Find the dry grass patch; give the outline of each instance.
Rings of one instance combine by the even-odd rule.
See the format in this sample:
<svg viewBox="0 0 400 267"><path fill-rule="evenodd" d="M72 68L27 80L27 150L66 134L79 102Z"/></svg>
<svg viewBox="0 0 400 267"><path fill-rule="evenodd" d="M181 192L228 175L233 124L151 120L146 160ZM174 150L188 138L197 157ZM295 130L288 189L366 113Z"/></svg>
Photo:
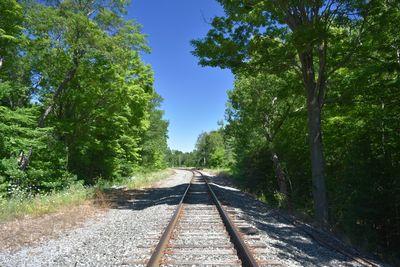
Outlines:
<svg viewBox="0 0 400 267"><path fill-rule="evenodd" d="M0 199L0 250L15 250L42 240L59 237L68 230L81 226L87 219L103 213L117 204L128 199L136 198L143 194L141 188L152 187L158 182L171 176L175 171L171 169L146 173L140 173L131 178L125 180L113 185L112 183L92 188L87 188L79 184L73 185L69 188L63 191L28 198L23 196L13 198L8 200Z"/></svg>
<svg viewBox="0 0 400 267"><path fill-rule="evenodd" d="M153 186L158 182L169 177L175 173L176 172L172 169L167 169L165 170L147 173L143 173L136 175L132 177L126 182L125 186L129 189L139 189Z"/></svg>
<svg viewBox="0 0 400 267"><path fill-rule="evenodd" d="M79 227L89 218L102 213L106 210L105 209L101 209L94 205L89 201L85 201L87 202L78 206L66 207L62 208L55 212L38 216L36 215L28 215L24 217L1 223L0 224L0 250L14 250L34 243L40 241L58 237L67 230Z"/></svg>
<svg viewBox="0 0 400 267"><path fill-rule="evenodd" d="M159 183L163 180L172 176L176 172L172 169L165 169L165 170L150 172L143 173L139 173L130 178L123 180L113 184L105 184L95 190L95 196L94 201L97 206L104 208L119 208L129 203L130 200L139 198L145 194L147 189L152 188L158 187Z"/></svg>

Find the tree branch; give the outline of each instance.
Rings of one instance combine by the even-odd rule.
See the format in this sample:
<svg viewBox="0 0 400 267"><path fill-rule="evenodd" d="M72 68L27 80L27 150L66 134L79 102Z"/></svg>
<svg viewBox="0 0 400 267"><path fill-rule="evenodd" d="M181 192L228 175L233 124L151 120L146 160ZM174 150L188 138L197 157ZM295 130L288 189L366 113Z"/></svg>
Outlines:
<svg viewBox="0 0 400 267"><path fill-rule="evenodd" d="M345 65L351 58L357 50L358 50L361 37L363 31L366 23L366 19L364 19L359 31L358 35L355 39L350 46L351 48L349 52L345 55L341 61L331 68L331 70L327 73L326 78L330 77L334 72Z"/></svg>
<svg viewBox="0 0 400 267"><path fill-rule="evenodd" d="M70 68L62 82L59 85L55 91L51 100L50 103L42 114L40 118L38 123L38 127L43 128L45 123L45 121L49 115L52 111L59 97L63 92L70 81L74 78L78 68L79 64L79 59L83 56L84 52L85 51L74 52L75 55L73 61L73 66Z"/></svg>
<svg viewBox="0 0 400 267"><path fill-rule="evenodd" d="M325 39L322 44L318 47L319 65L318 76L316 86L316 90L318 93L318 102L321 109L324 103L326 87L325 84L326 78L325 74L326 70L326 66L327 48L327 42Z"/></svg>

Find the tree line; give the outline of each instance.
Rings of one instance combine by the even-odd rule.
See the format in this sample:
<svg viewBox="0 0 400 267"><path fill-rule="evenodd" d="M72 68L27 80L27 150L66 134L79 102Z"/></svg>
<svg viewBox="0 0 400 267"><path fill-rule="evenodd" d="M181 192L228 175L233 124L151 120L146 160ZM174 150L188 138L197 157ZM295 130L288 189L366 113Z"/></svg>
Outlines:
<svg viewBox="0 0 400 267"><path fill-rule="evenodd" d="M220 130L226 152L231 150L232 160L225 161L246 188L270 203L302 211L314 216L315 220L323 227L339 231L349 237L351 242L379 255L383 255L398 263L400 247L400 85L400 38L398 32L400 17L400 1L341 1L337 0L307 1L218 0L226 14L213 18L209 32L203 39L192 40L193 54L199 58L200 65L231 69L235 77L234 88L228 92L229 97L226 110L227 125ZM221 153L216 147L199 152L205 160L204 164L213 166L212 154L216 160Z"/></svg>
<svg viewBox="0 0 400 267"><path fill-rule="evenodd" d="M152 68L141 60L140 54L150 51L140 25L124 18L128 1L122 0L99 0L31 1L1 0L0 5L0 197L11 197L15 189L32 194L62 189L78 180L91 185L101 179L110 180L129 176L136 170L145 168L154 169L165 167L166 142L168 122L163 119L163 112L160 108L161 98L154 89Z"/></svg>
<svg viewBox="0 0 400 267"><path fill-rule="evenodd" d="M166 159L170 167L186 167L209 168L227 169L231 167L233 163L233 152L230 146L226 142L224 129L221 127L220 129L208 132L204 132L199 135L196 142L194 151L188 152L184 152L177 150L168 149Z"/></svg>

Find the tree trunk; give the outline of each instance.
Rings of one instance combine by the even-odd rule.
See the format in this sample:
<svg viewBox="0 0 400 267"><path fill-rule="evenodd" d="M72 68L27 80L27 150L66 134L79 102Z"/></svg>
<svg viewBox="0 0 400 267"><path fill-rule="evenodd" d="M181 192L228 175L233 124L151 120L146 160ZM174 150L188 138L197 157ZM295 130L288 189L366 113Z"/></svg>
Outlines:
<svg viewBox="0 0 400 267"><path fill-rule="evenodd" d="M280 164L280 162L277 154L273 151L272 152L272 156L271 158L273 162L275 173L276 178L278 183L280 193L283 194L284 198L284 202L285 206L287 204L290 209L290 203L287 190L286 180L285 175Z"/></svg>
<svg viewBox="0 0 400 267"><path fill-rule="evenodd" d="M313 193L314 203L315 219L323 226L328 226L328 213L326 192L325 183L325 168L322 139L321 130L321 109L318 102L313 96L310 100L310 95L307 100L308 116L308 122L309 138L311 154L312 179L313 185Z"/></svg>
<svg viewBox="0 0 400 267"><path fill-rule="evenodd" d="M320 67L318 81L317 83L315 79L313 56L312 49L299 53L302 66L303 78L307 99L308 123L308 130L310 147L312 175L313 193L315 219L321 226L326 227L328 226L328 208L325 183L325 166L321 130L321 112L323 104L324 90L325 82L323 70L325 62L320 57Z"/></svg>
<svg viewBox="0 0 400 267"><path fill-rule="evenodd" d="M397 62L400 66L400 49L397 49L396 52L397 58Z"/></svg>
<svg viewBox="0 0 400 267"><path fill-rule="evenodd" d="M73 64L62 81L57 88L54 93L50 103L42 114L39 120L38 125L40 128L43 128L45 124L45 121L50 113L51 113L59 97L65 89L70 81L74 78L78 69L79 63L80 58L84 55L85 51L83 50L75 50L74 53L73 60Z"/></svg>
<svg viewBox="0 0 400 267"><path fill-rule="evenodd" d="M56 102L61 94L64 90L67 85L74 77L77 70L77 65L68 71L68 72L66 76L59 86L57 88L53 95L52 99L50 103L42 114L39 121L38 126L41 128L45 127L44 126L45 121L53 109Z"/></svg>

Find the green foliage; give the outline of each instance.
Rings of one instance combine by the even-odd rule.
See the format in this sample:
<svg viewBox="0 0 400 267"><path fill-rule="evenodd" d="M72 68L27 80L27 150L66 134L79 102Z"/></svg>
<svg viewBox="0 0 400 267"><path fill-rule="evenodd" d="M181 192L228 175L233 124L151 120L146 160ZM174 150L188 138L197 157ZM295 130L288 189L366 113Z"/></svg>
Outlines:
<svg viewBox="0 0 400 267"><path fill-rule="evenodd" d="M94 184L98 179L111 180L129 176L136 170L142 168L161 168L165 166L166 141L168 123L162 119L163 113L159 108L161 100L153 89L153 75L151 67L141 61L140 52L149 52L145 37L137 23L125 19L127 0L91 1L73 1L49 2L25 1L20 4L13 0L1 1L0 32L0 70L0 194L10 196L20 191L24 194L33 194L66 188L78 178L88 184ZM20 151L27 157L32 150L28 165L22 166Z"/></svg>
<svg viewBox="0 0 400 267"><path fill-rule="evenodd" d="M211 155L210 158L210 165L213 167L218 167L218 168L227 166L226 165L225 161L226 157L225 153L226 154L225 150L223 146L217 146Z"/></svg>
<svg viewBox="0 0 400 267"><path fill-rule="evenodd" d="M26 216L27 215L31 215L35 216L57 211L61 208L66 208L82 204L93 195L92 190L85 187L80 183L74 183L60 191L37 195L35 196L28 196L23 192L17 192L9 199L0 198L0 221L9 220Z"/></svg>
<svg viewBox="0 0 400 267"><path fill-rule="evenodd" d="M125 187L128 189L136 189L141 188L148 187L161 180L169 177L174 174L174 170L170 169L166 169L154 171L147 169L141 170L135 170L134 174L130 177L126 177L118 179L112 181L106 180L99 180L95 187L96 189L101 190L108 189L114 186L120 186Z"/></svg>
<svg viewBox="0 0 400 267"><path fill-rule="evenodd" d="M215 131L205 132L201 133L198 137L195 150L191 152L184 153L180 151L172 150L168 150L166 159L169 166L174 167L192 167L215 168L223 168L230 167L233 163L233 153L229 146L225 141L223 129L222 128Z"/></svg>
<svg viewBox="0 0 400 267"><path fill-rule="evenodd" d="M258 74L253 76L245 75L237 75L234 89L228 93L228 100L226 112L228 124L225 130L230 145L233 149L236 161L235 170L235 175L241 179L240 183L254 193L267 197L271 203L277 201L276 195L279 188L272 159L273 155L284 160L281 163L284 172L291 166L286 166L285 161L288 156L288 150L280 147L282 142L286 142L286 146L293 147L297 146L288 136L302 136L304 141L305 133L294 135L293 121L305 123L305 112L302 106L303 100L301 96L297 95L297 86L292 74L288 73L283 80L276 75L266 74ZM308 195L301 195L292 190L289 194L295 203L305 203L298 201L300 197L309 199Z"/></svg>
<svg viewBox="0 0 400 267"><path fill-rule="evenodd" d="M185 152L174 150L172 150L168 148L166 154L166 160L169 167L194 167L199 166L199 164L195 154L195 152Z"/></svg>
<svg viewBox="0 0 400 267"><path fill-rule="evenodd" d="M86 5L72 1L64 2L49 6L33 3L26 6L28 12L26 24L31 38L30 54L34 76L38 83L38 91L43 107L50 107L52 112L48 119L48 124L52 124L59 139L65 143L68 151L68 169L77 174L80 178L91 184L99 176L110 178L129 174L134 164L140 160L139 147L140 136L147 128L147 106L152 94L152 75L148 67L141 63L138 53L139 49L147 49L138 26L122 19L123 3L119 1L113 1L109 3L91 2ZM89 15L95 8L100 8L102 12L96 12L94 16Z"/></svg>
<svg viewBox="0 0 400 267"><path fill-rule="evenodd" d="M23 83L27 78L25 71L26 67L19 54L21 45L22 46L26 43L26 39L22 34L23 29L22 25L23 21L23 7L14 0L5 0L0 2L0 104L12 108L22 107L29 102L28 95L29 88Z"/></svg>
<svg viewBox="0 0 400 267"><path fill-rule="evenodd" d="M162 119L164 112L159 109L162 100L160 96L155 95L150 105L150 116L149 121L150 125L148 129L143 136L141 145L142 149L141 151L142 165L151 169L158 169L165 168L167 163L166 158L166 152L168 148L167 143L167 134L168 122Z"/></svg>
<svg viewBox="0 0 400 267"><path fill-rule="evenodd" d="M24 192L34 194L40 191L49 191L55 189L60 189L64 187L74 180L74 177L66 172L66 162L65 151L61 143L54 139L51 128L44 128L40 129L36 128L38 109L37 107L25 108L20 108L14 111L6 107L0 106L0 155L1 159L0 164L0 194L4 196L13 194L15 190ZM32 152L28 168L22 171L19 165L20 159L20 152L23 151L27 155L30 149ZM64 157L59 156L64 155Z"/></svg>
<svg viewBox="0 0 400 267"><path fill-rule="evenodd" d="M231 160L232 157L230 152L224 141L223 132L221 128L220 130L208 132L208 133L205 132L199 135L196 145L196 149L194 153L196 160L196 166L220 168L227 167L232 163Z"/></svg>
<svg viewBox="0 0 400 267"><path fill-rule="evenodd" d="M282 169L286 176L293 207L311 214L314 203L322 203L323 188L319 182L326 180L331 227L348 235L352 242L379 255L391 259L395 264L399 264L400 188L399 180L400 110L399 80L400 66L400 41L398 33L399 9L399 1L231 1L220 0L226 16L213 18L211 29L205 38L192 41L194 52L202 66L211 66L231 69L235 75L235 88L229 94L227 113L228 124L225 129L224 140L233 149L235 158L234 173L247 188L279 206L282 200L274 176L274 166L270 157L275 154L279 156ZM315 216L325 219L326 214L315 209Z"/></svg>
<svg viewBox="0 0 400 267"><path fill-rule="evenodd" d="M167 126L162 119L162 113L151 104L157 97L153 89L153 77L151 69L140 60L140 51L149 51L144 36L140 31L140 25L123 19L126 1L90 1L86 2L64 1L59 3L49 5L29 2L25 5L26 13L25 25L30 39L30 45L26 47L30 64L31 82L34 87L33 91L42 108L39 125L45 124L53 126L54 133L67 149L67 168L88 183L94 183L98 178L111 179L130 175L140 164L159 168L163 166L164 147L153 145L152 152L142 139L151 135L149 132L158 130L158 143L165 143ZM157 124L164 125L159 129L155 129Z"/></svg>
<svg viewBox="0 0 400 267"><path fill-rule="evenodd" d="M10 56L10 53L16 51L15 46L20 40L20 35L22 31L22 18L23 20L22 12L22 8L17 1L13 0L2 0L0 3L0 57L3 61L5 57Z"/></svg>
<svg viewBox="0 0 400 267"><path fill-rule="evenodd" d="M370 20L376 22L368 26L362 40L365 45L357 51L357 56L350 66L342 69L334 76L331 90L327 100L325 127L325 146L327 150L327 167L330 179L328 184L332 201L331 207L336 221L340 228L352 237L355 242L381 255L385 255L393 260L399 258L398 249L400 247L398 231L400 224L398 216L400 210L399 203L400 146L398 129L400 124L399 113L400 96L398 89L400 85L399 38L394 29L398 25L395 21L400 15L399 9L394 9L394 3L376 3L371 7Z"/></svg>

